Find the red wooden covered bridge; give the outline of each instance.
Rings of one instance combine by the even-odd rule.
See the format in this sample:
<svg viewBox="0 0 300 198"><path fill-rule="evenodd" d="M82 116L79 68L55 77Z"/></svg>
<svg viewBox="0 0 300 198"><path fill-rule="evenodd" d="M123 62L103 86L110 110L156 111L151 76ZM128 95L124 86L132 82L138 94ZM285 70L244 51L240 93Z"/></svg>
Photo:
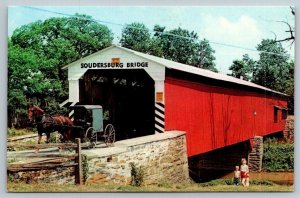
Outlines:
<svg viewBox="0 0 300 198"><path fill-rule="evenodd" d="M131 50L120 46L113 45L105 49L65 66L68 70L69 90L69 103L76 104L98 104L103 106L104 110L119 132L119 139L134 137L164 132L171 130L181 130L186 132L188 156L193 156L248 140L256 136L264 136L284 130L287 111L287 95L247 81L172 61Z"/></svg>

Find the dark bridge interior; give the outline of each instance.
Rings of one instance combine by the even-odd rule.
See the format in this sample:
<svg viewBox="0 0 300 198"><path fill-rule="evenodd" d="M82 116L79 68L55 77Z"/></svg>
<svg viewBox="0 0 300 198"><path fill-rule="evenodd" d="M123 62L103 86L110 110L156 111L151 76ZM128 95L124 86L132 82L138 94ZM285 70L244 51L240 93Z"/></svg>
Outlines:
<svg viewBox="0 0 300 198"><path fill-rule="evenodd" d="M212 180L221 178L233 172L236 166L241 166L241 158L246 158L250 150L250 146L248 141L244 141L244 142L221 148L205 153L190 157L189 156L188 162L189 160L189 165L190 177L196 182L206 182Z"/></svg>
<svg viewBox="0 0 300 198"><path fill-rule="evenodd" d="M106 123L112 123L116 129L116 140L120 140L130 138L154 134L154 82L150 76L142 69L110 70L102 70L88 70L80 81L80 104L85 104L102 105L104 114L104 128Z"/></svg>

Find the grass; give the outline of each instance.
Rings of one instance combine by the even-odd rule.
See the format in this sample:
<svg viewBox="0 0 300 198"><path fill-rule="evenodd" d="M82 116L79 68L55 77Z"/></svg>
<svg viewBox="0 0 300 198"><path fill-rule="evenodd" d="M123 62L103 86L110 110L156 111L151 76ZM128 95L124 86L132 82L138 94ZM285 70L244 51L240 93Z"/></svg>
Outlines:
<svg viewBox="0 0 300 198"><path fill-rule="evenodd" d="M265 184L252 184L248 187L236 186L224 184L216 184L205 186L201 184L195 184L197 183L189 184L173 184L165 183L156 185L137 187L128 185L106 184L89 184L80 186L78 185L66 184L62 185L58 184L44 184L40 183L28 184L21 182L15 183L8 181L7 186L7 191L10 192L215 192L266 192L276 192L280 191L285 192L289 192L294 191L294 186L272 184L273 185Z"/></svg>
<svg viewBox="0 0 300 198"><path fill-rule="evenodd" d="M8 128L7 138L8 136L8 138L18 136L26 135L30 134L34 134L35 132L31 130L27 129L22 129Z"/></svg>
<svg viewBox="0 0 300 198"><path fill-rule="evenodd" d="M22 129L8 128L7 137L8 138L10 138L20 136L32 134L34 134L36 133L32 130L26 129ZM37 140L28 139L26 142L26 140L24 141L23 139L22 143L27 144L36 144L37 142ZM13 148L9 147L11 148L8 148L8 151L20 151L25 150L28 148L23 148L19 147Z"/></svg>

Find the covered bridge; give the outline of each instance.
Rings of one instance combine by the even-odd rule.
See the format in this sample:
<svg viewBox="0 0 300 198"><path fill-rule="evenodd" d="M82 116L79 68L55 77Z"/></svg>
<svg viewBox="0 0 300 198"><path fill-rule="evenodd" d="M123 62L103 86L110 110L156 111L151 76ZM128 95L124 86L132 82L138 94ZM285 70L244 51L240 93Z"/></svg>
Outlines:
<svg viewBox="0 0 300 198"><path fill-rule="evenodd" d="M256 136L264 136L284 130L287 113L287 100L286 95L259 85L243 80L176 62L131 50L120 46L113 45L98 52L65 66L64 69L68 69L69 91L69 102L73 104L87 104L102 105L106 116L116 127L117 139L122 139L166 132L170 130L179 130L186 131L188 156L193 156L248 140Z"/></svg>

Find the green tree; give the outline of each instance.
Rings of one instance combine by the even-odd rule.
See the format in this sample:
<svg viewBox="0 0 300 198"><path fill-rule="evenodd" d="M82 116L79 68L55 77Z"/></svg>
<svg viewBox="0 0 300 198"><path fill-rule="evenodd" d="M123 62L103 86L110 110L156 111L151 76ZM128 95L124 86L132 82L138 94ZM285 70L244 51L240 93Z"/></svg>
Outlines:
<svg viewBox="0 0 300 198"><path fill-rule="evenodd" d="M195 57L196 61L196 63L195 65L200 67L201 68L210 70L215 72L219 72L218 71L214 62L215 60L215 55L214 57L215 49L214 51L210 45L208 40L204 39L205 40L200 41L199 52L200 50L199 60L199 62L197 57ZM200 65L199 63L200 61Z"/></svg>
<svg viewBox="0 0 300 198"><path fill-rule="evenodd" d="M156 25L153 30L156 31L155 37L159 39L161 44L160 46L163 52L163 57L180 63L187 64L197 67L210 70L216 72L217 72L214 61L215 59L214 55L215 51L211 47L208 40L205 39L199 42L199 38L197 34L193 31L189 31L185 29L180 28L180 27L169 31L165 31L165 27L163 27Z"/></svg>
<svg viewBox="0 0 300 198"><path fill-rule="evenodd" d="M294 77L294 68L295 64L293 60L289 62L288 67L288 73L287 73L285 78L288 79L285 82L285 88L286 86L284 93L285 93L289 96L288 99L288 103L289 113L293 115L294 115L294 84L295 86Z"/></svg>
<svg viewBox="0 0 300 198"><path fill-rule="evenodd" d="M113 35L107 26L100 24L95 21L89 16L76 14L76 17L56 17L50 18L44 21L37 21L23 26L15 30L9 40L8 54L9 80L8 107L10 112L15 111L11 116L16 117L16 111L26 113L26 107L24 99L29 99L35 97L39 101L48 106L50 111L54 110L58 103L67 97L68 90L67 71L62 69L62 66L66 65L76 60L112 45ZM15 110L12 109L16 106Z"/></svg>
<svg viewBox="0 0 300 198"><path fill-rule="evenodd" d="M197 65L197 56L199 59L199 45L196 40L198 37L196 33L192 31L193 32L189 32L188 30L183 29L179 27L179 28L168 31L164 31L163 34L159 34L158 37L160 38L161 42L162 50L164 54L164 58L178 62L191 65ZM188 37L192 39L187 39L184 37ZM173 36L173 35L177 35L178 36Z"/></svg>
<svg viewBox="0 0 300 198"><path fill-rule="evenodd" d="M122 31L122 36L120 40L121 45L124 47L138 51L146 53L149 51L149 48L151 40L151 35L149 29L142 23L135 22L125 26Z"/></svg>
<svg viewBox="0 0 300 198"><path fill-rule="evenodd" d="M193 31L189 31L180 27L169 31L165 31L165 27L157 25L155 25L153 29L155 33L151 36L150 30L146 28L145 24L139 23L133 23L128 25L123 29L122 33L122 37L120 43L125 47L142 52L161 57L178 62L202 68L211 70L217 72L214 61L215 59L214 55L215 51L211 47L208 40L205 39L199 42L198 39L198 35Z"/></svg>
<svg viewBox="0 0 300 198"><path fill-rule="evenodd" d="M260 51L260 57L254 69L253 82L267 87L278 91L285 92L286 86L286 82L289 77L288 72L289 74L289 56L280 43L273 40L268 39L264 39L259 45L258 43L257 50ZM264 53L269 52L271 53Z"/></svg>
<svg viewBox="0 0 300 198"><path fill-rule="evenodd" d="M44 64L41 69L44 74L54 79L57 79L63 82L65 87L67 83L66 71L61 69L61 67L81 58L111 45L113 38L112 32L105 26L96 22L89 16L76 14L75 17L55 17L42 21L38 21L21 27L15 30L11 36L11 40L14 45L18 45L22 48L30 48L34 50L36 54L45 58Z"/></svg>
<svg viewBox="0 0 300 198"><path fill-rule="evenodd" d="M56 81L52 79L47 78L39 69L40 64L44 61L36 55L32 49L24 49L18 46L14 45L9 41L8 52L8 113L8 117L9 125L19 125L18 120L26 117L27 101L27 97L38 97L42 98L48 95L54 95L58 94L61 89L61 84Z"/></svg>
<svg viewBox="0 0 300 198"><path fill-rule="evenodd" d="M294 113L294 61L289 60L289 56L282 46L280 42L277 42L273 40L268 39L264 39L257 47L260 52L260 57L255 66L253 76L253 82L281 92L285 93L289 95L289 109L290 113ZM264 53L269 52L271 53Z"/></svg>
<svg viewBox="0 0 300 198"><path fill-rule="evenodd" d="M237 78L241 78L241 77L245 80L250 81L248 80L252 80L253 70L255 66L256 62L252 59L250 58L248 54L244 54L242 60L234 60L232 65L230 66L229 70L233 71L228 75L230 75Z"/></svg>

